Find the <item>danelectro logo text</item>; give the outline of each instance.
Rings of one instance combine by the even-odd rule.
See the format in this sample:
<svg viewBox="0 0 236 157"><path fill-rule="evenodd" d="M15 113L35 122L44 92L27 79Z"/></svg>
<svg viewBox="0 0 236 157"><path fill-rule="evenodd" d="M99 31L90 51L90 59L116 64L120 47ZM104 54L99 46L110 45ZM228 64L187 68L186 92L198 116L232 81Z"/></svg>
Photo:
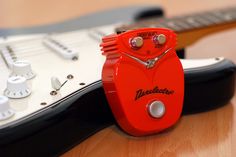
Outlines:
<svg viewBox="0 0 236 157"><path fill-rule="evenodd" d="M165 88L161 89L163 88L158 88L158 86L155 86L154 88L150 90L146 90L140 89L136 91L135 101L136 100L137 100L142 97L148 95L153 94L157 94L157 93L161 94L170 95L174 94L174 90L172 90Z"/></svg>

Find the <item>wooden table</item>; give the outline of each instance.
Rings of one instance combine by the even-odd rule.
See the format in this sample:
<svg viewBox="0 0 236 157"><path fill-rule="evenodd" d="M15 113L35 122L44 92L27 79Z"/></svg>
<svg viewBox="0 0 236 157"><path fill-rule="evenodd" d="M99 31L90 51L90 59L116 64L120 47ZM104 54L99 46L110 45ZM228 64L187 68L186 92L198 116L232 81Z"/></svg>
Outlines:
<svg viewBox="0 0 236 157"><path fill-rule="evenodd" d="M121 157L131 156L140 157L150 157L159 156L164 157L168 156L172 157L179 156L223 157L236 156L236 114L234 110L236 106L236 97L234 97L230 103L223 107L209 112L192 115L184 116L174 128L159 134L147 137L137 138L128 136L119 130L116 126L112 126L101 131L63 155L63 157L73 157L77 156L86 157L102 157L106 156ZM210 9L221 8L234 5L236 7L236 0L207 0L203 1L191 0L151 0L147 2L144 0L121 0L117 1L107 0L99 0L95 1L89 0L84 1L80 0L66 0L62 1L54 0L42 0L38 1L28 0L0 0L0 28L20 27L27 26L42 25L60 21L105 9L138 4L147 4L160 5L164 7L168 16L179 15L186 13L197 12ZM189 58L199 58L220 56L224 56L233 60L236 62L236 29L212 35L201 40L187 49Z"/></svg>

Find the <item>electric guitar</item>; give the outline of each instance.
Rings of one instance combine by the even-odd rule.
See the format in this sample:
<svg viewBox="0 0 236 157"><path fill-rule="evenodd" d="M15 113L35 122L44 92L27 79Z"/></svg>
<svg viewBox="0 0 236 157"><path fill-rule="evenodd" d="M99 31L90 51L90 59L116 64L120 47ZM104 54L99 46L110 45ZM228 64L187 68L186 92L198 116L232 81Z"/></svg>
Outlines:
<svg viewBox="0 0 236 157"><path fill-rule="evenodd" d="M86 28L75 30L74 28L66 29L59 26L57 32L56 27L52 26L30 29L29 32L34 34L19 36L8 36L1 39L0 46L0 69L1 73L0 78L0 87L1 95L6 95L0 97L0 119L0 152L2 156L35 154L39 156L49 156L59 154L65 151L105 127L114 124L114 119L108 106L104 94L101 82L101 71L105 58L101 56L99 45L101 37L115 32L115 29L119 33L132 29L143 27L166 27L175 30L178 35L178 49L184 48L207 34L231 28L236 27L236 9L228 9L188 16L168 19L163 18L143 20L134 24L126 25L121 27L121 23L128 22L120 20L119 23L114 23L114 15L109 12L105 14L110 16L111 22L103 25L97 26L91 25ZM183 114L205 111L224 105L230 100L234 93L235 71L235 65L230 61L221 57L197 60L181 60L185 74L185 97ZM138 8L125 8L118 12L124 15L130 14L128 20L138 11L144 9L140 7ZM90 16L90 21L98 20L104 18L104 13L99 15ZM11 30L2 30L2 35L8 32L12 33ZM81 25L85 24L82 17ZM27 151L21 151L27 148ZM25 30L17 30L21 32ZM49 147L53 144L53 148Z"/></svg>

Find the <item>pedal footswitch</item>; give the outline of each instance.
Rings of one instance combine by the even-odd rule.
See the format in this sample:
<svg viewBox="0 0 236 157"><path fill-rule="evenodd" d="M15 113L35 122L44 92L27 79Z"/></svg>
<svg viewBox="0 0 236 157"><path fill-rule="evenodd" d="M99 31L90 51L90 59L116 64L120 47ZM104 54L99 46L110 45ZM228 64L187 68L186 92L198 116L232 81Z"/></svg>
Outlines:
<svg viewBox="0 0 236 157"><path fill-rule="evenodd" d="M101 53L107 57L102 72L102 80L108 102L117 121L121 128L130 135L137 136L147 135L157 133L174 125L180 117L182 111L184 94L184 72L180 61L175 51L176 41L176 36L174 32L170 30L161 28L144 28L125 32L120 34L109 35L103 38L101 46L103 53Z"/></svg>

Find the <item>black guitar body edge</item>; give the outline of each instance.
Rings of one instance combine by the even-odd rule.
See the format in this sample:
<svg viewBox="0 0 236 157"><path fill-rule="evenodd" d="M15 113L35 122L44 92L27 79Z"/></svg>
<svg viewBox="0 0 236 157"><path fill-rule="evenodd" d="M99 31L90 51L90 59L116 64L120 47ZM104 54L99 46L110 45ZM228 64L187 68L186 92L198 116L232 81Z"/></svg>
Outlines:
<svg viewBox="0 0 236 157"><path fill-rule="evenodd" d="M0 131L0 154L5 157L10 156L32 156L37 157L57 156L67 151L97 132L115 123L115 120L111 112L103 90L101 81L98 81L72 94L52 108L50 108L22 122ZM235 64L228 60L223 60L223 61L213 66L206 67L201 69L197 68L190 71L185 71L185 97L183 110L183 114L196 113L205 111L222 106L229 102L234 94L235 80Z"/></svg>
<svg viewBox="0 0 236 157"><path fill-rule="evenodd" d="M188 71L186 70L184 71L185 75L185 92L184 99L183 114L190 114L194 113L205 112L219 107L227 104L234 95L235 89L235 74L236 66L231 60L225 60L219 63L208 67L192 69Z"/></svg>

